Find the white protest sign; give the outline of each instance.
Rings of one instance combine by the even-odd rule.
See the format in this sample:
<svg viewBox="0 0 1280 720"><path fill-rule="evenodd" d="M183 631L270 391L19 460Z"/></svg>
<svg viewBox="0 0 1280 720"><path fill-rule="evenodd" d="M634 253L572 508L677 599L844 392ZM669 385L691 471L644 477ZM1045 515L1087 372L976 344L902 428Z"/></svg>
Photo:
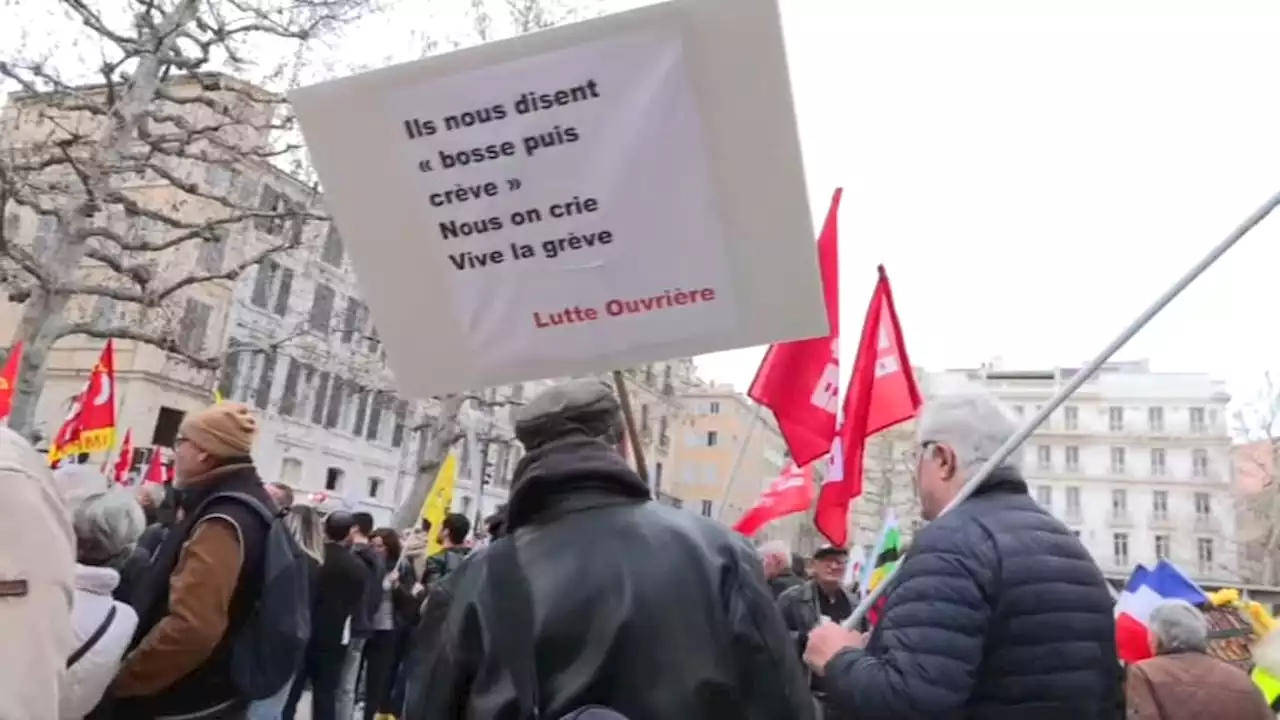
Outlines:
<svg viewBox="0 0 1280 720"><path fill-rule="evenodd" d="M595 372L668 358L823 334L827 331L775 0L676 0L659 5L301 89L291 95L330 209L344 237L402 390L418 397L537 378Z"/></svg>

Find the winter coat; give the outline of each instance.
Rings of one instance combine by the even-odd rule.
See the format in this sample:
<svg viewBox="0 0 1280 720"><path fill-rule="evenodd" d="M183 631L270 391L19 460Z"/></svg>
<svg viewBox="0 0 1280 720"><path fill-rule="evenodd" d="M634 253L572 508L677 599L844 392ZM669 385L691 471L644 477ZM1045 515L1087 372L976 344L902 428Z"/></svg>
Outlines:
<svg viewBox="0 0 1280 720"><path fill-rule="evenodd" d="M73 602L72 619L75 651L83 647L103 625L114 606L115 613L105 631L93 645L86 650L72 667L68 668L63 678L58 717L62 720L81 720L95 707L114 678L137 627L137 615L130 606L112 598L120 578L118 572L109 568L77 565L75 577L76 590Z"/></svg>
<svg viewBox="0 0 1280 720"><path fill-rule="evenodd" d="M351 547L353 555L365 568L369 580L365 587L365 595L351 619L351 633L353 637L368 637L374 630L374 618L381 604L383 595L382 582L387 572L385 562L377 550L370 544L358 544Z"/></svg>
<svg viewBox="0 0 1280 720"><path fill-rule="evenodd" d="M968 720L1073 720L1115 717L1121 686L1114 638L1114 603L1100 571L1079 540L1028 496L1026 484L1016 470L998 470L973 496L924 528L916 537L887 593L883 613L862 650L843 650L827 664L822 685L833 703L858 720L919 720L962 717Z"/></svg>
<svg viewBox="0 0 1280 720"><path fill-rule="evenodd" d="M814 714L798 659L772 603L757 553L743 538L705 517L652 502L646 485L611 446L583 437L552 442L525 455L518 464L508 507L509 528L532 599L530 627L542 715L552 719L591 702L611 707L631 720L722 718L728 720L808 720ZM473 554L447 577L428 603L423 623L439 623L440 637L429 657L412 674L404 720L473 717L516 717L518 707L510 681L510 659L495 649L495 601L510 589L511 578L499 577L493 563L497 544Z"/></svg>
<svg viewBox="0 0 1280 720"><path fill-rule="evenodd" d="M1202 720L1206 718L1229 718L1233 720L1273 720L1275 714L1268 706L1259 687L1242 671L1218 659L1203 653L1182 652L1159 655L1129 667L1126 683L1128 720Z"/></svg>
<svg viewBox="0 0 1280 720"><path fill-rule="evenodd" d="M359 611L368 593L368 587L373 581L364 563L357 559L348 546L339 543L326 542L323 562L318 571L312 618L312 644L323 647L342 646L344 632L352 615Z"/></svg>
<svg viewBox="0 0 1280 720"><path fill-rule="evenodd" d="M0 425L0 640L4 659L0 663L0 718L42 720L59 717L59 683L69 654L74 650L71 612L74 592L75 542L69 515L54 487L48 464L20 435Z"/></svg>
<svg viewBox="0 0 1280 720"><path fill-rule="evenodd" d="M776 600L785 592L806 582L794 573L793 573L789 567L769 581L770 590Z"/></svg>

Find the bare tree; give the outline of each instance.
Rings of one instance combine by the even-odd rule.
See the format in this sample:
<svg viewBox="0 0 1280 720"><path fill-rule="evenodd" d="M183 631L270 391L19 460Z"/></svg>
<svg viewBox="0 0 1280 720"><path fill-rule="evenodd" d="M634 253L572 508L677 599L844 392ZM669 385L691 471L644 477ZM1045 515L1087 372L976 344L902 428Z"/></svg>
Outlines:
<svg viewBox="0 0 1280 720"><path fill-rule="evenodd" d="M6 110L5 148L0 158L0 273L10 301L23 305L16 337L26 349L9 424L21 432L30 432L52 345L68 335L127 339L154 346L210 371L219 360L204 354L203 323L193 316L190 301L211 284L227 284L269 256L299 247L306 223L322 219L314 194L302 204L279 197L243 197L229 179L298 160L297 144L280 140L294 135L292 118L279 91L295 81L310 45L374 9L371 0L131 0L109 10L84 0L49 1L49 26L87 46L95 61L68 69L57 52L0 57L0 85L12 90ZM274 67L259 60L283 46L296 49ZM253 83L224 75L255 76Z"/></svg>
<svg viewBox="0 0 1280 720"><path fill-rule="evenodd" d="M1241 486L1237 486L1237 551L1241 575L1248 580L1270 586L1280 585L1280 509L1280 387L1268 373L1256 397L1242 406L1235 415L1238 436L1243 442L1235 448L1234 469Z"/></svg>

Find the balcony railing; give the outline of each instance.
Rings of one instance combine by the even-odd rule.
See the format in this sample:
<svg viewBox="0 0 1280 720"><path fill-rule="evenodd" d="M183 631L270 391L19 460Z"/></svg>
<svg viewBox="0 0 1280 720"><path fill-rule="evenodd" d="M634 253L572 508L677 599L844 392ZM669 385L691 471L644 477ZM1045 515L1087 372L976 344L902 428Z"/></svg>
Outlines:
<svg viewBox="0 0 1280 720"><path fill-rule="evenodd" d="M1193 531L1199 533L1217 533L1221 531L1221 522L1219 518L1211 515L1198 515L1194 518L1193 527Z"/></svg>
<svg viewBox="0 0 1280 720"><path fill-rule="evenodd" d="M1108 517L1109 524L1113 527L1124 528L1133 527L1133 522L1132 517L1127 510L1119 510L1113 509L1110 513Z"/></svg>
<svg viewBox="0 0 1280 720"><path fill-rule="evenodd" d="M1174 522L1167 511L1152 511L1149 520L1149 526L1153 529L1174 529Z"/></svg>

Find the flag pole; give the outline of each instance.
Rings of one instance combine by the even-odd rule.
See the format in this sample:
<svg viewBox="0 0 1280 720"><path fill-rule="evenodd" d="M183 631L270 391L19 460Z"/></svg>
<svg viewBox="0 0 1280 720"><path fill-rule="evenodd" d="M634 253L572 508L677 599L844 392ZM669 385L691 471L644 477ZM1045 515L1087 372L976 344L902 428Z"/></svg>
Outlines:
<svg viewBox="0 0 1280 720"><path fill-rule="evenodd" d="M965 484L943 510L944 514L969 497L985 481L989 474L1002 464L1021 445L1078 389L1102 368L1104 364L1193 282L1280 205L1280 193L1276 193L1242 222L1223 240L1161 295L1085 367L1080 371L1016 433L1005 442ZM894 575L905 563L905 556L892 573L865 597L843 624L848 629L854 628L890 586Z"/></svg>
<svg viewBox="0 0 1280 720"><path fill-rule="evenodd" d="M731 464L729 476L726 482L716 513L716 521L723 521L725 507L727 506L735 481L748 449L751 438L761 417L763 406L756 402L743 437L739 443Z"/></svg>
<svg viewBox="0 0 1280 720"><path fill-rule="evenodd" d="M651 491L655 490L650 479L644 448L641 444L642 439L637 426L624 375L620 370L613 370L611 374L618 398L626 432L631 445L631 450L636 466L636 471L640 478Z"/></svg>

